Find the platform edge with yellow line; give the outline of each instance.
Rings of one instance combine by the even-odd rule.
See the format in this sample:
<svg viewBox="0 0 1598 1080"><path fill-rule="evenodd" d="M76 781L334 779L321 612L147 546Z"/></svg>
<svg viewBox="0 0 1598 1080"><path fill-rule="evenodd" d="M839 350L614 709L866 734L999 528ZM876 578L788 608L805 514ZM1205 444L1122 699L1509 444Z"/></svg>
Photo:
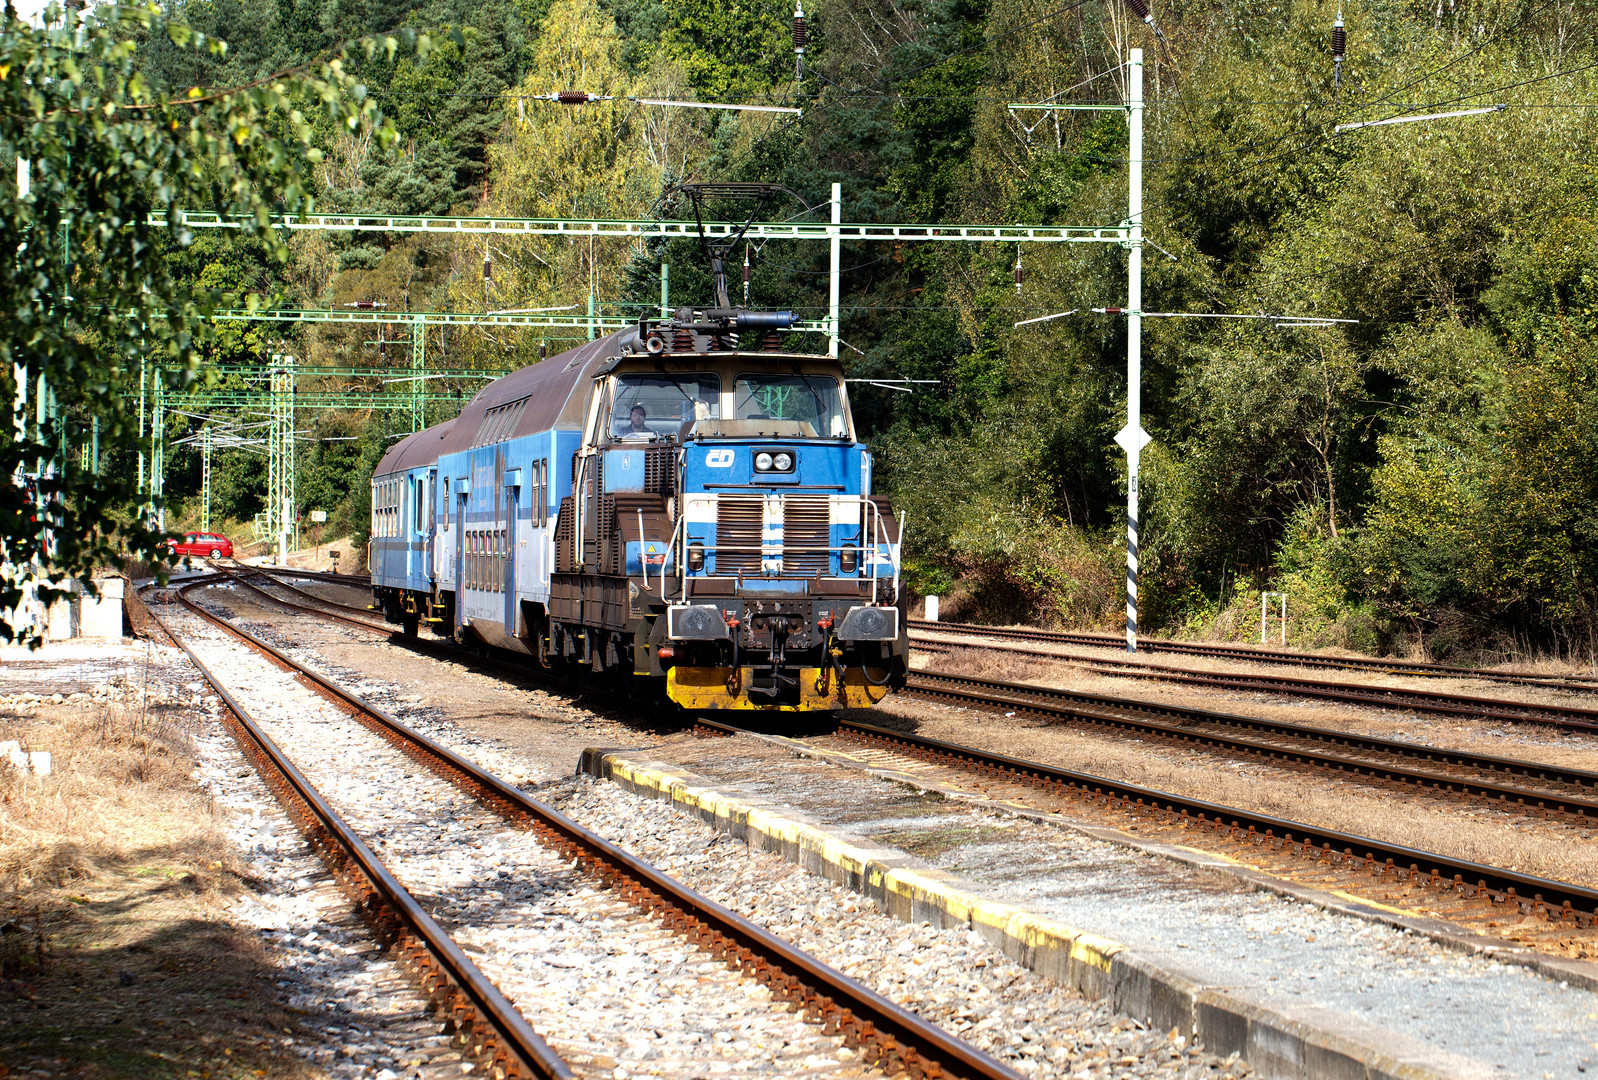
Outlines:
<svg viewBox="0 0 1598 1080"><path fill-rule="evenodd" d="M894 849L865 840L754 795L719 792L711 780L635 752L591 748L584 750L578 771L613 782L638 795L668 802L720 830L872 899L880 909L902 921L972 929L1016 962L1156 1028L1201 1039L1209 1051L1223 1056L1236 1051L1265 1077L1287 1080L1481 1080L1502 1074L1399 1033L1358 1023L1350 1015L1312 1007L1283 1007L1185 972L1160 951L1135 949L1016 906L979 895L963 880Z"/></svg>

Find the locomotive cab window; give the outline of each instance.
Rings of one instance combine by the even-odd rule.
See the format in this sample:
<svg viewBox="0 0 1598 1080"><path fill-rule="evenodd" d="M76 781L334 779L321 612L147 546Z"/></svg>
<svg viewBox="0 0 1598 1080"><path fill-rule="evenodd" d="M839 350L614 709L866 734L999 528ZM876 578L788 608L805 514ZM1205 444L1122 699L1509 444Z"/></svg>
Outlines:
<svg viewBox="0 0 1598 1080"><path fill-rule="evenodd" d="M847 437L848 425L845 403L840 384L829 376L746 373L737 378L734 391L736 419L742 421L773 421L776 434L804 438Z"/></svg>
<svg viewBox="0 0 1598 1080"><path fill-rule="evenodd" d="M685 373L681 374L634 374L617 376L613 385L610 412L610 433L613 440L631 442L675 440L685 424L720 417L720 380L714 373Z"/></svg>

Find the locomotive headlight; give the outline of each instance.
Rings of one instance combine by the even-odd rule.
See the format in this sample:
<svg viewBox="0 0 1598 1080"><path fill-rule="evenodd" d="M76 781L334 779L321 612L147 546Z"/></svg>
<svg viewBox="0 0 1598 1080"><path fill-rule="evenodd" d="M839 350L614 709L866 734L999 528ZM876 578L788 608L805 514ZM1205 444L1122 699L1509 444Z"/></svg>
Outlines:
<svg viewBox="0 0 1598 1080"><path fill-rule="evenodd" d="M762 452L755 457L755 466L757 471L770 471L773 466L773 458L770 453Z"/></svg>
<svg viewBox="0 0 1598 1080"><path fill-rule="evenodd" d="M855 573L858 563L858 550L853 544L846 544L841 547L840 558L840 572L847 574Z"/></svg>
<svg viewBox="0 0 1598 1080"><path fill-rule="evenodd" d="M790 470L793 466L793 458L791 454L784 452L780 452L773 457L772 463L775 470L785 472Z"/></svg>
<svg viewBox="0 0 1598 1080"><path fill-rule="evenodd" d="M705 551L703 545L698 543L689 544L687 561L689 569L694 572L703 571L705 564Z"/></svg>

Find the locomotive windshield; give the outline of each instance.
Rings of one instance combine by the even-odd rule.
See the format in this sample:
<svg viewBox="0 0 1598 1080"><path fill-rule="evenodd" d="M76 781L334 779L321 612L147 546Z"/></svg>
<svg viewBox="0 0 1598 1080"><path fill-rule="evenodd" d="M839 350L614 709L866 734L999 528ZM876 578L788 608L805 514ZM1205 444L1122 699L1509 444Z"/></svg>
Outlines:
<svg viewBox="0 0 1598 1080"><path fill-rule="evenodd" d="M628 441L645 441L676 437L684 424L695 420L720 419L720 379L713 373L622 375L616 378L611 411L611 434L613 439Z"/></svg>
<svg viewBox="0 0 1598 1080"><path fill-rule="evenodd" d="M848 432L839 382L827 376L746 374L738 376L735 386L736 420L778 420L797 423L801 437L843 437Z"/></svg>

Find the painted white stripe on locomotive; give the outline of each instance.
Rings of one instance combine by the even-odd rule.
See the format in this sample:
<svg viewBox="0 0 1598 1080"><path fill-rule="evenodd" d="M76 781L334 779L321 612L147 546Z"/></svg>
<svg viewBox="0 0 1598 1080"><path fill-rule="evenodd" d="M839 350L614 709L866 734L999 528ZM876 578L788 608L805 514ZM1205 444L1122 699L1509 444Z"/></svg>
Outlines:
<svg viewBox="0 0 1598 1080"><path fill-rule="evenodd" d="M717 506L718 496L713 493L686 493L682 498L682 517L688 524L705 525L714 525L717 521Z"/></svg>
<svg viewBox="0 0 1598 1080"><path fill-rule="evenodd" d="M761 565L763 573L780 574L783 568L782 558L784 542L784 516L783 495L774 493L765 496L763 500Z"/></svg>

